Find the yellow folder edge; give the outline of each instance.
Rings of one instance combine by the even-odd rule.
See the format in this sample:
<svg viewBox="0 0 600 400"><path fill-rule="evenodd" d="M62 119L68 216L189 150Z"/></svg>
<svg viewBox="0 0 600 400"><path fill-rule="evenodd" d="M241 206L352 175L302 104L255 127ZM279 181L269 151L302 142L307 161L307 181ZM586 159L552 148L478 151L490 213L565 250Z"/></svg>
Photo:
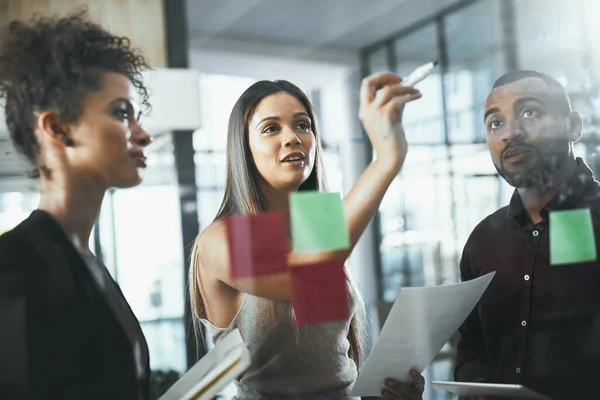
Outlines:
<svg viewBox="0 0 600 400"><path fill-rule="evenodd" d="M199 400L202 395L204 394L216 384L227 374L237 366L242 360L242 358L239 358L226 369L212 380L206 385L198 392L192 397L191 396L190 400Z"/></svg>

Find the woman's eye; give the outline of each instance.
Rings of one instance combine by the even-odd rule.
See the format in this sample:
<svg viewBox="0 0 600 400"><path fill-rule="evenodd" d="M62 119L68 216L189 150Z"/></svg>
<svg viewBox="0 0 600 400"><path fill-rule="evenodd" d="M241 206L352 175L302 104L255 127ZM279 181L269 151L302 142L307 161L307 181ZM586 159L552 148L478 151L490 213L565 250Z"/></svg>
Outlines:
<svg viewBox="0 0 600 400"><path fill-rule="evenodd" d="M298 128L305 131L309 131L310 129L310 125L304 122L302 122L298 124Z"/></svg>
<svg viewBox="0 0 600 400"><path fill-rule="evenodd" d="M119 109L114 112L115 117L122 121L129 120L130 116L129 112L126 110Z"/></svg>
<svg viewBox="0 0 600 400"><path fill-rule="evenodd" d="M278 128L275 126L269 126L265 128L262 132L263 133L271 133L275 132Z"/></svg>

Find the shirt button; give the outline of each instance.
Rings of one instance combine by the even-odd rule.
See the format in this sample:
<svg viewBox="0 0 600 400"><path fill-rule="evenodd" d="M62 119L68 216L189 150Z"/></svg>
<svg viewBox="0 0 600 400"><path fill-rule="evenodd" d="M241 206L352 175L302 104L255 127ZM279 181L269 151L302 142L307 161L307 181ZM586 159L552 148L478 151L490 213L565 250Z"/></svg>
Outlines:
<svg viewBox="0 0 600 400"><path fill-rule="evenodd" d="M523 327L526 326L527 323L524 319L521 323L521 324Z"/></svg>
<svg viewBox="0 0 600 400"><path fill-rule="evenodd" d="M533 236L536 236L536 238L539 234L540 233L536 230L535 230L532 232Z"/></svg>
<svg viewBox="0 0 600 400"><path fill-rule="evenodd" d="M520 374L521 370L521 368L519 367L516 368L516 373L519 374Z"/></svg>
<svg viewBox="0 0 600 400"><path fill-rule="evenodd" d="M525 281L529 281L530 277L530 276L526 274L525 276L524 274L524 279Z"/></svg>

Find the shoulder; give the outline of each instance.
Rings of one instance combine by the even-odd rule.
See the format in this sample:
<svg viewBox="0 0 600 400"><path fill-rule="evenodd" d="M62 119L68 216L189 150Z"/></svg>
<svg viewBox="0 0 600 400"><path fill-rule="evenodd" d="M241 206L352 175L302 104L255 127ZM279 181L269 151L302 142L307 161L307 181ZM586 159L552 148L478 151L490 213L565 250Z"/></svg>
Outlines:
<svg viewBox="0 0 600 400"><path fill-rule="evenodd" d="M29 226L24 222L13 229L0 236L0 271L24 260L29 259L37 255L37 254L33 245L28 239L30 232Z"/></svg>
<svg viewBox="0 0 600 400"><path fill-rule="evenodd" d="M200 252L209 251L215 247L212 246L219 246L225 244L227 232L226 227L227 226L223 218L212 223L201 232L198 236L196 241L196 245Z"/></svg>
<svg viewBox="0 0 600 400"><path fill-rule="evenodd" d="M222 219L214 222L204 229L198 236L194 246L193 261L197 267L206 270L210 265L210 269L217 268L227 263L228 256L227 233L226 222Z"/></svg>
<svg viewBox="0 0 600 400"><path fill-rule="evenodd" d="M21 293L25 291L27 286L31 284L31 279L37 277L33 270L39 258L33 248L25 238L20 234L20 230L15 229L0 236L0 295L8 295Z"/></svg>
<svg viewBox="0 0 600 400"><path fill-rule="evenodd" d="M470 234L465 244L461 258L460 267L463 278L467 278L473 274L472 268L479 254L491 245L495 244L498 237L503 237L506 233L501 230L505 230L510 218L508 214L508 206L505 206L492 213L476 225Z"/></svg>
<svg viewBox="0 0 600 400"><path fill-rule="evenodd" d="M501 208L489 215L475 226L466 242L465 249L467 249L487 238L496 234L503 228L509 219L508 210L508 206L506 206Z"/></svg>
<svg viewBox="0 0 600 400"><path fill-rule="evenodd" d="M43 251L47 248L56 249L56 246L40 221L34 214L26 219L13 229L0 236L0 275L5 276L25 276L30 282L35 279L38 279L43 271L47 266L51 257L56 251L48 252Z"/></svg>

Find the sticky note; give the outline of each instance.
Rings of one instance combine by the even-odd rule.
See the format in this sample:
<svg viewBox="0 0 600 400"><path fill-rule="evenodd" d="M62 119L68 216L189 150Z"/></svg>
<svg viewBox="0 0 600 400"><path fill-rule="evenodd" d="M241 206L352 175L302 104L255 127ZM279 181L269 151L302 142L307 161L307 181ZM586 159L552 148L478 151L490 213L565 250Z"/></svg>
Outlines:
<svg viewBox="0 0 600 400"><path fill-rule="evenodd" d="M575 209L577 210L555 211L550 213L549 218L550 234L549 238L550 242L550 261L551 265L569 264L594 261L597 259L595 239L590 209Z"/></svg>
<svg viewBox="0 0 600 400"><path fill-rule="evenodd" d="M294 252L303 253L345 249L350 246L349 233L344 215L342 199L338 193L329 193L313 191L294 192L290 197L290 214L293 248Z"/></svg>
<svg viewBox="0 0 600 400"><path fill-rule="evenodd" d="M349 316L349 302L343 259L319 263L307 264L300 266L295 266L290 268L292 280L292 298L296 326L313 325L330 322L347 320Z"/></svg>
<svg viewBox="0 0 600 400"><path fill-rule="evenodd" d="M276 211L263 213L256 215L233 215L226 218L226 225L229 250L230 272L232 278L238 278L278 273L287 269L287 239L283 213Z"/></svg>

